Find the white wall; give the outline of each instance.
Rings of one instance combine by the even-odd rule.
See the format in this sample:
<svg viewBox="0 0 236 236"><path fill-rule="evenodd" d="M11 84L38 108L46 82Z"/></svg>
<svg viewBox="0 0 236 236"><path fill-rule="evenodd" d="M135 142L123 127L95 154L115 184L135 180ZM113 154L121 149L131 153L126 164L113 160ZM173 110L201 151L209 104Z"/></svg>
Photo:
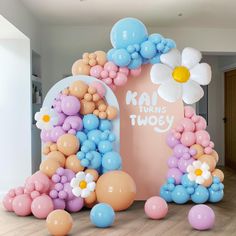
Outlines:
<svg viewBox="0 0 236 236"><path fill-rule="evenodd" d="M30 62L30 44L29 39L0 39L0 80L1 84L0 89L0 122L1 126L0 139L0 148L1 152L0 159L1 164L0 169L1 176L0 181L0 196L7 191L10 187L22 186L27 176L31 175L31 99Z"/></svg>

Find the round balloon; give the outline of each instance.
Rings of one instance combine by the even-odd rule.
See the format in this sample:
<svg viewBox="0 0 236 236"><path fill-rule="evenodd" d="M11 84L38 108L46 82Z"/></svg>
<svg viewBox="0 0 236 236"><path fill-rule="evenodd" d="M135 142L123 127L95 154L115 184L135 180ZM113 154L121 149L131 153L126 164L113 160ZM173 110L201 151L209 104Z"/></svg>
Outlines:
<svg viewBox="0 0 236 236"><path fill-rule="evenodd" d="M46 159L41 162L40 167L40 171L42 172L50 178L54 175L56 171L60 166L59 162L51 158L47 159Z"/></svg>
<svg viewBox="0 0 236 236"><path fill-rule="evenodd" d="M69 134L65 134L61 136L60 136L58 140L57 139L57 144L58 150L67 156L73 155L74 154L78 151L80 144L78 140L75 135Z"/></svg>
<svg viewBox="0 0 236 236"><path fill-rule="evenodd" d="M78 159L76 155L73 155L69 156L66 160L65 166L66 168L71 170L75 173L79 173L77 172L82 171L84 170L84 167L80 164L80 160Z"/></svg>
<svg viewBox="0 0 236 236"><path fill-rule="evenodd" d="M25 194L22 194L15 197L12 203L12 208L16 215L21 216L27 216L31 214L31 205L32 201L29 195Z"/></svg>

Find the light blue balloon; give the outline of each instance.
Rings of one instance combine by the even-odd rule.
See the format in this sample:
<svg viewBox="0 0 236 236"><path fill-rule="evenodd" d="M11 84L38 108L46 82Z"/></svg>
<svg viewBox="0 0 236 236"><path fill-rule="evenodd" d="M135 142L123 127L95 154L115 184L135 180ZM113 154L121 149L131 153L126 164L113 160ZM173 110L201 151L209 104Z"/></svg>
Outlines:
<svg viewBox="0 0 236 236"><path fill-rule="evenodd" d="M101 228L105 228L110 227L113 223L115 219L115 213L112 207L109 205L105 203L98 203L100 204L96 204L92 209L90 213L90 219L92 223L93 224L98 227Z"/></svg>
<svg viewBox="0 0 236 236"><path fill-rule="evenodd" d="M156 47L154 43L150 41L146 41L141 44L141 48L140 53L142 57L149 59L155 56L157 51L156 52Z"/></svg>
<svg viewBox="0 0 236 236"><path fill-rule="evenodd" d="M161 197L167 202L172 202L172 200L171 191L166 190L163 186L160 188L160 197Z"/></svg>
<svg viewBox="0 0 236 236"><path fill-rule="evenodd" d="M100 167L102 163L102 158L100 153L96 151L91 151L92 156L93 156L92 160L91 160L89 165L88 168L92 169L96 169L100 168Z"/></svg>
<svg viewBox="0 0 236 236"><path fill-rule="evenodd" d="M209 189L209 196L210 194L209 199L209 201L214 203L218 202L222 200L224 196L224 194L223 190L215 191L210 188Z"/></svg>
<svg viewBox="0 0 236 236"><path fill-rule="evenodd" d="M176 44L174 40L170 39L166 39L167 43L166 42L166 46L170 48L170 49L175 48L176 48Z"/></svg>
<svg viewBox="0 0 236 236"><path fill-rule="evenodd" d="M130 54L125 50L127 49L117 49L113 54L112 59L115 64L121 67L125 67L125 66L129 65L130 61L131 63L131 58Z"/></svg>
<svg viewBox="0 0 236 236"><path fill-rule="evenodd" d="M121 48L127 48L129 45L140 44L146 40L148 36L148 34L147 30L145 26L140 20L133 18L124 18L116 22L112 28L110 35L110 39L113 46L113 47L118 49Z"/></svg>
<svg viewBox="0 0 236 236"><path fill-rule="evenodd" d="M87 136L84 132L80 131L79 130L76 134L77 139L80 141L80 144L83 144L84 141L87 140Z"/></svg>
<svg viewBox="0 0 236 236"><path fill-rule="evenodd" d="M112 125L111 121L110 121L106 119L102 120L100 120L100 123L99 128L101 131L110 130L112 129Z"/></svg>
<svg viewBox="0 0 236 236"><path fill-rule="evenodd" d="M113 59L112 60L113 56L113 55L116 50L116 49L113 48L111 49L107 52L107 59L108 61L112 61Z"/></svg>
<svg viewBox="0 0 236 236"><path fill-rule="evenodd" d="M92 141L93 141L97 146L100 141L100 136L102 132L100 130L96 129L95 130L89 131L87 135L89 140Z"/></svg>
<svg viewBox="0 0 236 236"><path fill-rule="evenodd" d="M171 196L173 201L178 204L183 204L187 202L190 198L190 196L187 192L185 188L181 185L177 185L173 191L172 190Z"/></svg>
<svg viewBox="0 0 236 236"><path fill-rule="evenodd" d="M204 203L208 200L209 196L209 192L206 187L205 187L201 185L199 185L195 190L194 194L191 195L191 198L193 202L199 204Z"/></svg>
<svg viewBox="0 0 236 236"><path fill-rule="evenodd" d="M142 64L142 59L140 56L136 59L133 59L128 66L129 69L134 69L139 68Z"/></svg>
<svg viewBox="0 0 236 236"><path fill-rule="evenodd" d="M113 146L111 142L107 140L103 140L105 141L100 141L98 145L98 148L99 152L104 154L113 150Z"/></svg>
<svg viewBox="0 0 236 236"><path fill-rule="evenodd" d="M92 114L87 114L89 115L85 115L83 118L83 124L84 128L88 130L88 131L92 130L97 129L99 125L99 121L98 117Z"/></svg>
<svg viewBox="0 0 236 236"><path fill-rule="evenodd" d="M164 50L165 46L162 42L158 44L157 43L156 48L158 52L162 52Z"/></svg>
<svg viewBox="0 0 236 236"><path fill-rule="evenodd" d="M95 150L96 148L96 146L94 142L90 140L86 140L85 142L84 140L83 146L87 146L89 149L89 151Z"/></svg>
<svg viewBox="0 0 236 236"><path fill-rule="evenodd" d="M159 52L158 55L157 53L155 57L154 55L154 57L150 59L150 63L153 64L161 63L160 62L160 55L161 55Z"/></svg>
<svg viewBox="0 0 236 236"><path fill-rule="evenodd" d="M78 151L76 155L79 160L81 160L85 158L85 153L81 151L79 151L79 153Z"/></svg>
<svg viewBox="0 0 236 236"><path fill-rule="evenodd" d="M195 183L193 181L189 180L188 175L189 174L184 174L181 179L181 184L185 187L193 187Z"/></svg>
<svg viewBox="0 0 236 236"><path fill-rule="evenodd" d="M157 44L161 42L163 38L163 36L159 34L156 33L154 34L149 35L148 40L154 43L155 44Z"/></svg>
<svg viewBox="0 0 236 236"><path fill-rule="evenodd" d="M87 159L82 159L80 162L80 164L84 167L88 167L89 165L89 160Z"/></svg>
<svg viewBox="0 0 236 236"><path fill-rule="evenodd" d="M116 170L120 168L122 161L120 156L117 152L113 151L112 152L108 152L103 156L102 160L102 164L103 168L105 168L107 170Z"/></svg>

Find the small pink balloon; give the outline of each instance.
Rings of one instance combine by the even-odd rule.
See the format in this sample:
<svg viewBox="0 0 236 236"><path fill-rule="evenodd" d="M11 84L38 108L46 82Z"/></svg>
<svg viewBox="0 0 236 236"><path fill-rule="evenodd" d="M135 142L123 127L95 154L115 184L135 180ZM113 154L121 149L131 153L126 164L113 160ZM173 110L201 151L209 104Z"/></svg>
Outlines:
<svg viewBox="0 0 236 236"><path fill-rule="evenodd" d="M12 204L14 199L14 197L11 197L7 195L4 197L2 202L5 209L10 212L13 212L13 208Z"/></svg>
<svg viewBox="0 0 236 236"><path fill-rule="evenodd" d="M112 83L112 79L110 78L105 78L101 80L106 84L109 85L113 84Z"/></svg>
<svg viewBox="0 0 236 236"><path fill-rule="evenodd" d="M202 117L200 115L199 121L195 124L196 126L196 131L203 130L205 130L207 126L207 124L206 120Z"/></svg>
<svg viewBox="0 0 236 236"><path fill-rule="evenodd" d="M103 84L97 81L95 81L91 83L91 86L95 88L96 88L97 92L102 99L104 97L106 93L106 89L103 85Z"/></svg>
<svg viewBox="0 0 236 236"><path fill-rule="evenodd" d="M207 147L205 148L204 149L204 153L208 155L212 154L213 150L211 147Z"/></svg>
<svg viewBox="0 0 236 236"><path fill-rule="evenodd" d="M175 138L179 140L180 138L181 140L181 133L177 132L175 132L174 135Z"/></svg>
<svg viewBox="0 0 236 236"><path fill-rule="evenodd" d="M116 78L117 74L115 71L110 71L109 73L109 77L113 79Z"/></svg>
<svg viewBox="0 0 236 236"><path fill-rule="evenodd" d="M51 198L47 195L41 195L33 200L31 207L32 212L35 217L41 219L45 219L48 215L48 214L54 210L54 206Z"/></svg>
<svg viewBox="0 0 236 236"><path fill-rule="evenodd" d="M191 118L195 113L195 111L193 107L189 106L185 106L184 109L184 114L186 118Z"/></svg>
<svg viewBox="0 0 236 236"><path fill-rule="evenodd" d="M7 194L9 197L14 198L16 196L15 189L10 189Z"/></svg>
<svg viewBox="0 0 236 236"><path fill-rule="evenodd" d="M161 219L165 217L167 215L168 211L168 206L165 200L160 197L156 196L149 198L146 202L144 207L145 213L149 218L157 220L157 219Z"/></svg>
<svg viewBox="0 0 236 236"><path fill-rule="evenodd" d="M212 148L214 148L215 144L214 146L214 142L210 141L209 146Z"/></svg>
<svg viewBox="0 0 236 236"><path fill-rule="evenodd" d="M184 129L184 131L188 131L193 132L195 130L195 126L194 122L190 119L188 118L184 118L181 122L182 125Z"/></svg>
<svg viewBox="0 0 236 236"><path fill-rule="evenodd" d="M196 123L200 121L200 116L196 115L193 115L195 116L191 116L193 117L191 118L194 123Z"/></svg>
<svg viewBox="0 0 236 236"><path fill-rule="evenodd" d="M114 84L117 86L124 86L122 85L126 84L127 80L127 76L124 74L119 72L118 74L117 72L117 76L114 80Z"/></svg>
<svg viewBox="0 0 236 236"><path fill-rule="evenodd" d="M17 187L15 190L15 194L18 195L20 195L24 193L24 187Z"/></svg>
<svg viewBox="0 0 236 236"><path fill-rule="evenodd" d="M195 133L188 131L184 131L186 132L183 132L180 140L182 144L188 147L192 146L196 142Z"/></svg>
<svg viewBox="0 0 236 236"><path fill-rule="evenodd" d="M12 203L12 207L16 215L21 216L26 216L31 214L31 205L32 201L29 195L27 194L23 194L15 197Z"/></svg>
<svg viewBox="0 0 236 236"><path fill-rule="evenodd" d="M129 74L129 69L126 67L121 67L119 68L119 72L120 72L126 75L127 77Z"/></svg>
<svg viewBox="0 0 236 236"><path fill-rule="evenodd" d="M108 71L112 71L117 72L118 70L118 68L114 63L109 61L110 62L106 62L104 66L104 70Z"/></svg>
<svg viewBox="0 0 236 236"><path fill-rule="evenodd" d="M176 131L179 132L183 132L184 130L184 128L182 124L181 124L177 126L176 127Z"/></svg>
<svg viewBox="0 0 236 236"><path fill-rule="evenodd" d="M109 74L108 71L104 70L101 72L101 78L104 79L108 78Z"/></svg>
<svg viewBox="0 0 236 236"><path fill-rule="evenodd" d="M103 67L99 65L97 65L92 67L91 67L90 71L90 75L95 77L98 78L99 78L102 71L103 71Z"/></svg>
<svg viewBox="0 0 236 236"><path fill-rule="evenodd" d="M204 145L202 144L208 142L209 145L210 140L210 136L207 131L203 130L199 130L201 131L198 131L195 133L196 137L196 143L202 145Z"/></svg>
<svg viewBox="0 0 236 236"><path fill-rule="evenodd" d="M131 69L130 71L130 75L136 77L140 75L141 73L141 67L135 69Z"/></svg>

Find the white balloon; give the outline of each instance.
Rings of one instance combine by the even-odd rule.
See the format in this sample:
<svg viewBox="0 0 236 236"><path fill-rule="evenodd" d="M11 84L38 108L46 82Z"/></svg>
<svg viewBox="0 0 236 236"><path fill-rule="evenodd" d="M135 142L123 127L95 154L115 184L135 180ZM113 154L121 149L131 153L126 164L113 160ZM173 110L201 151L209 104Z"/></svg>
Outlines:
<svg viewBox="0 0 236 236"><path fill-rule="evenodd" d="M201 85L208 85L210 83L212 75L211 67L206 63L201 63L199 64L198 64L190 70L190 79L195 81Z"/></svg>
<svg viewBox="0 0 236 236"><path fill-rule="evenodd" d="M172 69L166 65L158 63L159 64L154 64L151 69L150 73L151 81L155 84L160 84L167 80L168 79L172 78Z"/></svg>
<svg viewBox="0 0 236 236"><path fill-rule="evenodd" d="M160 58L161 62L164 64L165 64L174 69L176 66L180 66L181 64L181 55L178 49L175 48L171 50L167 53L161 55Z"/></svg>
<svg viewBox="0 0 236 236"><path fill-rule="evenodd" d="M195 103L201 99L203 97L204 93L204 92L200 85L196 82L192 80L189 80L189 81L183 84L183 97L182 95L183 101L187 104L191 104Z"/></svg>
<svg viewBox="0 0 236 236"><path fill-rule="evenodd" d="M179 99L181 98L182 94L182 86L181 84L176 82L172 79L169 80L160 85L159 90L158 88L158 93L160 97L168 102L175 102Z"/></svg>
<svg viewBox="0 0 236 236"><path fill-rule="evenodd" d="M190 47L186 47L182 52L182 65L188 68L189 69L190 69L199 63L202 57L201 52L198 50Z"/></svg>

